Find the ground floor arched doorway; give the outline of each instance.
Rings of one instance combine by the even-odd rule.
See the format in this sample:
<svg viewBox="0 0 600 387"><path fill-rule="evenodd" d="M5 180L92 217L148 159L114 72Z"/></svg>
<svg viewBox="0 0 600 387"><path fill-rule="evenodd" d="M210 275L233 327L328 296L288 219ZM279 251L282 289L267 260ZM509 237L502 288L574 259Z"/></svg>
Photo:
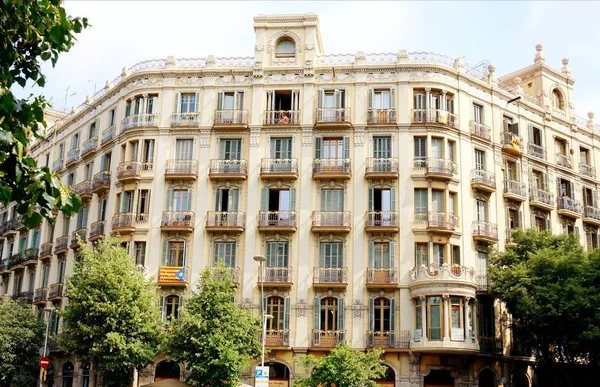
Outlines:
<svg viewBox="0 0 600 387"><path fill-rule="evenodd" d="M454 387L454 378L450 374L449 370L430 370L429 374L424 378L424 387Z"/></svg>
<svg viewBox="0 0 600 387"><path fill-rule="evenodd" d="M487 368L480 371L478 379L478 386L481 387L496 387L496 377L493 371Z"/></svg>
<svg viewBox="0 0 600 387"><path fill-rule="evenodd" d="M376 380L376 384L383 386L388 386L392 387L395 386L395 374L394 370L390 367L386 365L383 365L386 367L386 371L384 375L381 379Z"/></svg>
<svg viewBox="0 0 600 387"><path fill-rule="evenodd" d="M512 373L512 387L528 387L530 386L529 379L525 372L521 370L518 370Z"/></svg>
<svg viewBox="0 0 600 387"><path fill-rule="evenodd" d="M156 382L169 379L174 380L180 380L180 368L178 363L171 361L166 360L159 363L156 367L155 376L154 381Z"/></svg>
<svg viewBox="0 0 600 387"><path fill-rule="evenodd" d="M290 383L290 372L288 367L284 364L277 362L269 362L264 365L269 367L269 387L289 387Z"/></svg>

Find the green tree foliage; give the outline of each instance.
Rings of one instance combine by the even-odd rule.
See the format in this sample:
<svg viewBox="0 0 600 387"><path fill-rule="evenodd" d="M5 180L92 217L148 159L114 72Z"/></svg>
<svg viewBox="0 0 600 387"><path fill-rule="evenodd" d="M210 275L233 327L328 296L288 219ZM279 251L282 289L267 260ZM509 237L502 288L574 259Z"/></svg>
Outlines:
<svg viewBox="0 0 600 387"><path fill-rule="evenodd" d="M180 313L180 317L171 323L164 344L164 352L176 361L185 363L191 373L187 381L198 386L217 386L228 385L235 386L239 384L241 372L250 365L250 360L259 356L261 352L261 344L258 339L261 329L260 319L253 317L249 311L238 308L234 302L236 290L231 270L220 263L212 268L206 268L202 273L197 292L193 293Z"/></svg>
<svg viewBox="0 0 600 387"><path fill-rule="evenodd" d="M588 255L579 243L579 236L575 234L565 235L553 235L549 232L523 231L514 231L511 237L512 244L508 245L506 251L493 255L489 274L492 281L491 293L505 303L512 320L514 346L531 349L538 362L545 364L561 363L566 364L598 364L600 357L600 311L598 307L600 299L600 252L596 251Z"/></svg>
<svg viewBox="0 0 600 387"><path fill-rule="evenodd" d="M91 361L102 376L103 386L130 386L132 379L131 370L144 368L156 354L161 328L157 300L157 289L152 280L145 277L136 266L133 258L120 245L120 239L108 238L91 249L83 245L81 252L82 260L76 264L73 274L67 281L67 289L69 297L69 307L60 313L63 319L63 330L67 335L61 345L66 351L75 355L83 361Z"/></svg>
<svg viewBox="0 0 600 387"><path fill-rule="evenodd" d="M305 355L298 357L296 361L300 368L308 374L307 376L297 376L294 380L294 385L302 387L374 387L377 385L376 380L384 376L387 368L381 363L381 356L384 352L379 349L367 352L351 349L347 343L342 342L325 357L321 358L317 358L312 355Z"/></svg>
<svg viewBox="0 0 600 387"><path fill-rule="evenodd" d="M0 296L0 386L29 387L35 385L39 369L38 363L39 355L39 350L43 344L44 336L44 326L34 315L30 306L13 300L8 297Z"/></svg>
<svg viewBox="0 0 600 387"><path fill-rule="evenodd" d="M54 175L46 167L38 168L36 162L27 152L33 138L43 139L43 129L46 125L43 114L43 109L49 105L43 97L19 99L14 96L11 89L14 85L25 86L28 81L43 87L45 83L45 77L41 72L40 62L50 60L54 66L60 53L69 51L75 41L74 35L81 32L88 24L86 18L74 18L67 16L64 9L60 6L62 0L0 0L0 95L0 203L5 205L16 200L18 213L23 214L23 223L27 226L32 227L41 223L43 217L53 219L52 208L57 207L66 214L70 215L77 212L81 204L80 199Z"/></svg>

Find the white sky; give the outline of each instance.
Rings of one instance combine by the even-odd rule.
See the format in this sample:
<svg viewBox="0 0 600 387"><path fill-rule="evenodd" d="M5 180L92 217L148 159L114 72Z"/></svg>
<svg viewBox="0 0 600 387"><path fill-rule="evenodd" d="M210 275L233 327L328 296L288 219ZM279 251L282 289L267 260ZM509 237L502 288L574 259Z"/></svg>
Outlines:
<svg viewBox="0 0 600 387"><path fill-rule="evenodd" d="M596 72L600 62L600 32L597 17L600 13L600 2L553 1L513 2L472 1L412 2L341 2L246 2L154 1L86 1L64 0L68 15L88 17L92 27L80 34L77 43L69 53L62 55L54 69L47 63L43 68L49 79L44 89L14 90L19 95L43 93L59 109L81 104L86 96L103 87L106 81L119 75L123 67L148 59L164 58L169 55L180 57L205 57L210 54L221 56L252 56L254 45L253 16L260 14L302 13L315 12L319 17L324 49L326 53L395 52L401 49L435 52L453 57L465 56L469 65L488 59L496 66L496 75L500 76L533 63L536 43L542 43L547 64L557 69L562 68L561 59L568 56L572 75L575 79L575 108L580 116L594 110L600 115L600 78ZM66 87L71 95L65 105Z"/></svg>

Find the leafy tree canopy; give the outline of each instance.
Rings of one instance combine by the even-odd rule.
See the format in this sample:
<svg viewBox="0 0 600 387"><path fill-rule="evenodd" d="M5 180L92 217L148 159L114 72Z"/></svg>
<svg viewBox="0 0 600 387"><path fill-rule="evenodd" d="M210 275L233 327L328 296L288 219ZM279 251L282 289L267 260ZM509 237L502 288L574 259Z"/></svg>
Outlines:
<svg viewBox="0 0 600 387"><path fill-rule="evenodd" d="M43 344L44 336L44 326L34 315L30 306L13 300L8 297L0 296L0 386L30 387L36 383L39 370L38 366L39 350Z"/></svg>
<svg viewBox="0 0 600 387"><path fill-rule="evenodd" d="M354 387L358 386L373 387L377 385L376 380L384 376L387 368L381 363L381 356L384 352L379 349L367 352L351 349L347 343L342 342L326 356L322 358L317 358L312 355L304 355L297 358L297 362L301 369L307 372L308 376L297 376L294 380L294 385L302 387Z"/></svg>
<svg viewBox="0 0 600 387"><path fill-rule="evenodd" d="M56 207L69 216L78 211L81 204L80 198L76 195L45 167L39 169L34 158L29 155L30 142L35 138L43 139L43 129L46 125L43 110L49 103L42 97L19 99L14 96L11 90L14 84L24 87L29 80L43 88L45 84L45 77L41 72L40 62L49 60L55 66L60 53L69 51L75 41L75 35L88 26L86 18L74 18L67 16L60 0L0 0L0 92L0 203L6 205L12 201L16 201L18 213L23 215L22 222L29 227L39 225L43 217L53 219L52 209Z"/></svg>
<svg viewBox="0 0 600 387"><path fill-rule="evenodd" d="M511 236L512 244L508 245L506 251L493 255L489 274L492 281L491 293L505 303L508 311L512 317L513 338L514 342L526 348L531 348L540 363L597 363L600 359L600 311L598 307L600 299L600 252L595 251L588 255L579 243L579 236L575 234L565 235L553 235L549 232L525 231L517 230Z"/></svg>
<svg viewBox="0 0 600 387"><path fill-rule="evenodd" d="M103 386L131 386L131 370L144 368L156 354L161 327L157 305L157 286L137 268L133 259L120 244L120 240L116 238L108 238L91 249L85 246L81 249L82 260L76 264L73 274L67 281L70 307L60 312L63 318L63 331L67 334L61 345L67 352L72 353L84 361L92 361L97 371L103 373Z"/></svg>
<svg viewBox="0 0 600 387"><path fill-rule="evenodd" d="M253 317L249 311L238 308L234 301L236 290L231 270L220 263L215 267L206 269L202 272L198 290L191 295L179 316L170 326L164 345L164 350L173 360L185 363L191 373L187 382L200 386L216 386L229 385L234 386L239 384L241 372L250 365L250 360L259 356L261 352L261 344L258 338L261 328L260 319Z"/></svg>

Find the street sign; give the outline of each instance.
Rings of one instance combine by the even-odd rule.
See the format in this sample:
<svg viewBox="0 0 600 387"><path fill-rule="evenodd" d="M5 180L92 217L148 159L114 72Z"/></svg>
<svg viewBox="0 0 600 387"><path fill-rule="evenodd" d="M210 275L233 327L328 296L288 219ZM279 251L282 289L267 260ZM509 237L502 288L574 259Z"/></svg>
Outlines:
<svg viewBox="0 0 600 387"><path fill-rule="evenodd" d="M50 359L47 357L43 357L39 359L39 364L42 369L47 369L50 364Z"/></svg>
<svg viewBox="0 0 600 387"><path fill-rule="evenodd" d="M265 367L257 366L255 370L255 387L269 387L269 367L267 366Z"/></svg>

